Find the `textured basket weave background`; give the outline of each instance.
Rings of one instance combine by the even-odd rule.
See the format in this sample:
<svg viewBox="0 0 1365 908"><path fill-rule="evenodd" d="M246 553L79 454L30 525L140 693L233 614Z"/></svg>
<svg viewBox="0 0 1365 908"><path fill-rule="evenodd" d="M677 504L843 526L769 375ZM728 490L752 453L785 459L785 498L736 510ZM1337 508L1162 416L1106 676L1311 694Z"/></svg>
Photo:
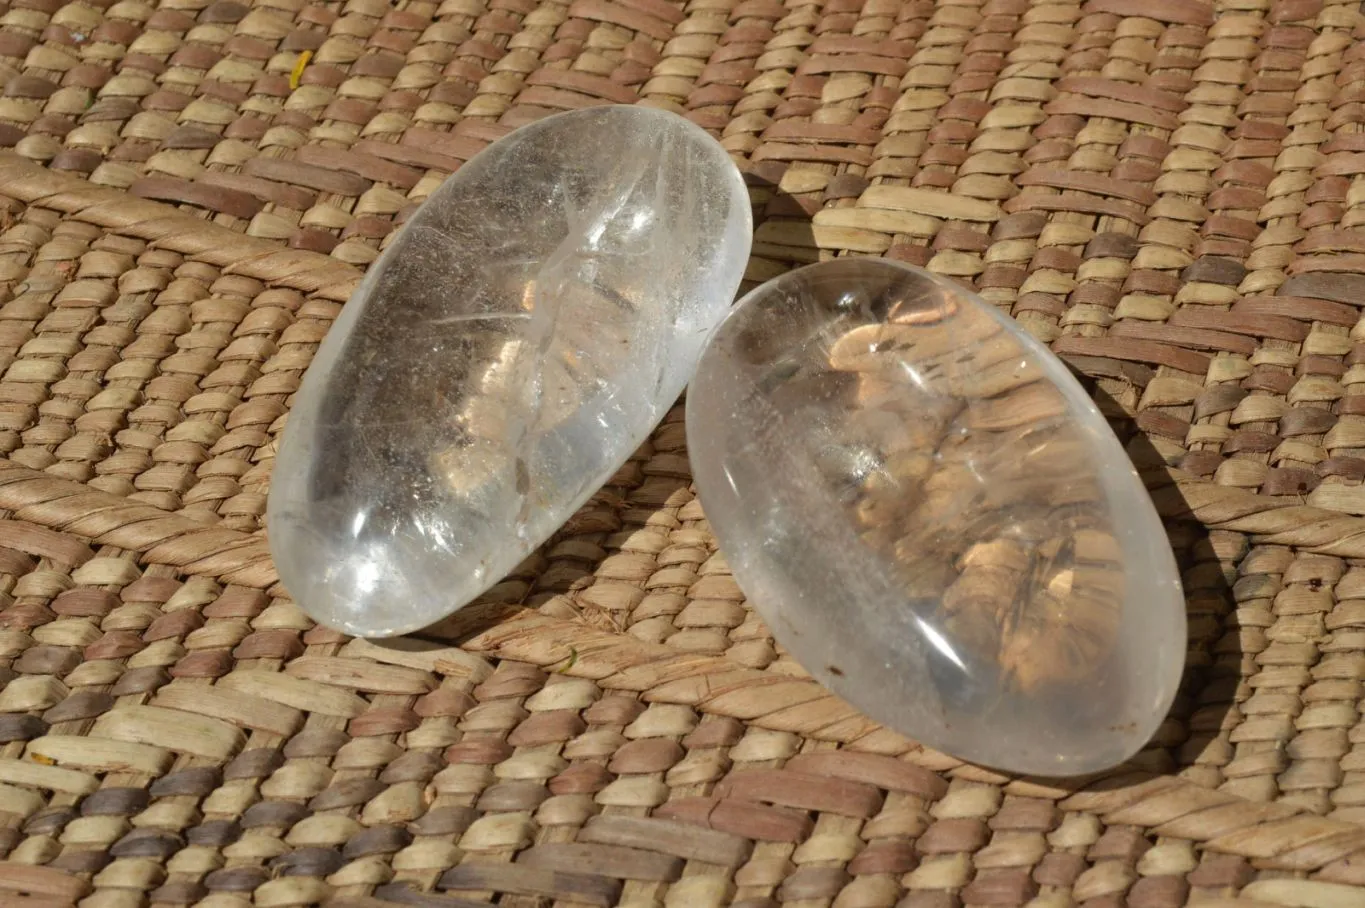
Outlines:
<svg viewBox="0 0 1365 908"><path fill-rule="evenodd" d="M457 0L405 2L0 0L0 887L3 906L610 906L1067 906L1365 906L1365 412L1365 19L1355 1L1027 0ZM1012 778L959 763L877 727L809 681L743 603L689 488L680 406L604 492L478 607L404 646L352 642L307 620L278 585L262 535L265 489L289 399L318 341L393 227L465 159L511 128L557 110L602 102L649 103L685 112L718 136L747 171L758 224L750 281L835 254L891 255L958 278L1007 310L1085 375L1150 482L1182 565L1192 627L1187 685L1157 739L1132 764L1102 778L1057 782Z"/></svg>

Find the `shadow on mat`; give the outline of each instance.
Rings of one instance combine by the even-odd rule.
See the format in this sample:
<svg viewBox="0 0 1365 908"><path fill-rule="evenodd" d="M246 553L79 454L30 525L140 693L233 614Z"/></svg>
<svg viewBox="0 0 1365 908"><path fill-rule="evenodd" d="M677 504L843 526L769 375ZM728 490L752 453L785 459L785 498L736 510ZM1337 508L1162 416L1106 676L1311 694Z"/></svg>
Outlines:
<svg viewBox="0 0 1365 908"><path fill-rule="evenodd" d="M1232 585L1236 578L1236 563L1221 564L1209 530L1195 520L1163 517L1163 523L1180 571L1185 597L1188 633L1187 654L1180 688L1164 723L1143 751L1122 768L1174 775L1202 764L1212 773L1232 756L1220 750L1232 747L1218 738L1232 708L1244 661ZM1145 432L1095 380L1068 365L1102 412L1147 486L1163 485L1166 463ZM1220 780L1200 778L1197 769L1190 781L1215 784ZM1081 779L1073 787L1083 787ZM1101 775L1118 775L1112 771Z"/></svg>

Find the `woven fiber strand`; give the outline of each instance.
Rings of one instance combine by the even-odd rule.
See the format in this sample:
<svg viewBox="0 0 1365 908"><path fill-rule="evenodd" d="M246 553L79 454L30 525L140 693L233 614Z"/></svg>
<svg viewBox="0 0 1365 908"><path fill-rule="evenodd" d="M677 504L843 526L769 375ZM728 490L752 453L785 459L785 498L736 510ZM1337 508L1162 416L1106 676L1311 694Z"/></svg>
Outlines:
<svg viewBox="0 0 1365 908"><path fill-rule="evenodd" d="M1033 908L1351 908L1365 904L1365 727L1358 707L1365 670L1365 128L1365 17L1356 3L1168 0L823 0L449 0L434 2L0 0L0 904L7 906L541 906ZM956 278L1011 314L1082 374L1150 486L1181 566L1191 618L1187 681L1150 747L1114 772L1068 781L1016 778L965 764L877 726L812 682L745 604L690 489L681 406L560 534L478 603L417 639L367 644L312 625L277 583L262 525L273 452L302 372L342 304L398 224L463 161L515 127L555 111L600 103L644 103L685 112L731 150L749 180L757 227L748 285L831 255L887 255Z"/></svg>

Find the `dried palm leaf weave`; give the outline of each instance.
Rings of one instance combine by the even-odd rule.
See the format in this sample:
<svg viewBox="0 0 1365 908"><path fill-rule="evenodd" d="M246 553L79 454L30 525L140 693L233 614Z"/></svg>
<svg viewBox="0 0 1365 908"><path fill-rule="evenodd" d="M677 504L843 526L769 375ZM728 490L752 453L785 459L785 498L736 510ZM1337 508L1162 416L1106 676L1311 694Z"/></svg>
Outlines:
<svg viewBox="0 0 1365 908"><path fill-rule="evenodd" d="M1365 17L1358 3L1326 0L336 0L0 1L0 904L19 908L596 906L866 908L1352 908L1365 902L1365 323ZM690 486L680 405L601 493L482 602L418 638L370 644L312 625L277 583L262 518L274 450L303 369L351 290L398 224L462 162L511 129L556 111L600 103L644 103L680 111L716 134L747 174L757 225L748 285L839 254L889 256L956 278L1008 312L1082 374L1149 483L1181 565L1191 619L1187 679L1167 722L1138 758L1098 778L1022 779L965 764L877 726L823 691L775 644L732 580Z"/></svg>

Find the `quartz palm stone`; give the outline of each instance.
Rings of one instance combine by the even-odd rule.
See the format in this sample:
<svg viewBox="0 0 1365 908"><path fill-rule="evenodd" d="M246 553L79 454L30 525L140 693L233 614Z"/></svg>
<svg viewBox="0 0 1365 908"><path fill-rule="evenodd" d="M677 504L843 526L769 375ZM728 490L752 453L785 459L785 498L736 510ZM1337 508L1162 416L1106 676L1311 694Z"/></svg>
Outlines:
<svg viewBox="0 0 1365 908"><path fill-rule="evenodd" d="M870 717L933 748L997 769L1051 776L1083 774L1120 764L1148 742L1173 700L1183 666L1186 632L1183 597L1172 552L1150 497L1110 427L1064 364L1005 315L960 287L919 269L871 258L843 258L797 270L761 285L738 303L710 340L688 391L686 430L697 493L734 577L781 643L816 680Z"/></svg>
<svg viewBox="0 0 1365 908"><path fill-rule="evenodd" d="M752 223L746 186L727 152L702 129L676 114L643 107L607 106L559 114L520 128L481 151L432 193L375 262L323 340L296 394L274 468L267 511L269 544L283 582L304 611L323 624L360 637L391 636L430 626L476 599L549 538L641 445L689 381L707 336L733 303L750 250Z"/></svg>

